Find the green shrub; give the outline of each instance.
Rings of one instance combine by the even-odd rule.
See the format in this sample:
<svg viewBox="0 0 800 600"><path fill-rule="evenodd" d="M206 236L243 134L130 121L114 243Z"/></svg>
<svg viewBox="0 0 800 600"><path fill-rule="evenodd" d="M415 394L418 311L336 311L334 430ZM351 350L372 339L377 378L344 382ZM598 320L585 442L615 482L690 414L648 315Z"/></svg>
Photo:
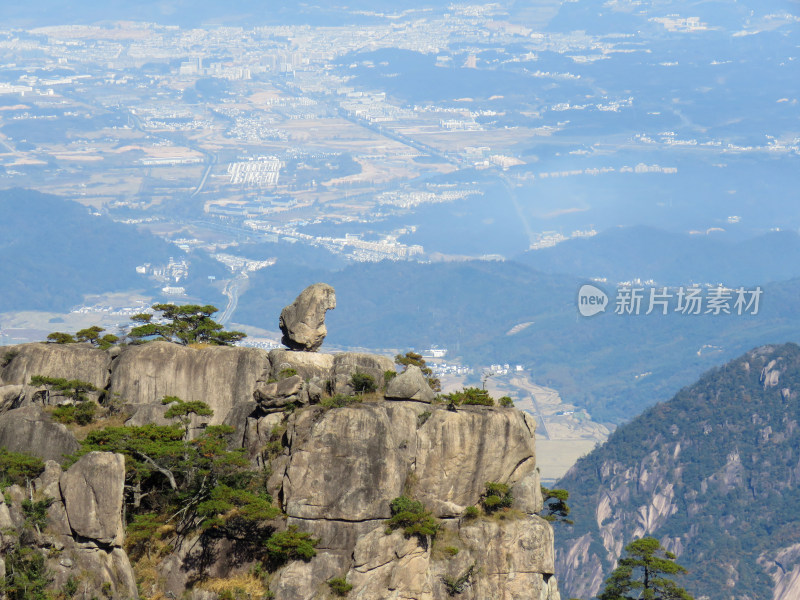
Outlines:
<svg viewBox="0 0 800 600"><path fill-rule="evenodd" d="M501 407L513 407L514 403L512 399L508 396L504 396L500 398L498 402Z"/></svg>
<svg viewBox="0 0 800 600"><path fill-rule="evenodd" d="M464 518L470 519L474 519L480 516L480 511L477 507L473 506L467 506L463 514Z"/></svg>
<svg viewBox="0 0 800 600"><path fill-rule="evenodd" d="M62 589L62 594L67 598L72 598L77 593L79 585L77 580L71 575L66 581Z"/></svg>
<svg viewBox="0 0 800 600"><path fill-rule="evenodd" d="M57 378L38 375L31 376L30 385L37 387L46 387L49 391L53 391L61 395L72 399L76 402L81 402L87 400L86 392L94 392L101 391L91 383L80 380L67 380L63 378Z"/></svg>
<svg viewBox="0 0 800 600"><path fill-rule="evenodd" d="M279 371L278 376L278 380L282 380L291 377L296 376L298 373L295 368L288 367Z"/></svg>
<svg viewBox="0 0 800 600"><path fill-rule="evenodd" d="M8 450L4 447L0 447L0 489L15 484L25 487L27 482L39 476L44 470L44 463L40 458L22 453L12 452Z"/></svg>
<svg viewBox="0 0 800 600"><path fill-rule="evenodd" d="M393 370L388 370L384 372L384 384L387 385L393 379L397 376L397 372Z"/></svg>
<svg viewBox="0 0 800 600"><path fill-rule="evenodd" d="M55 332L48 334L47 339L49 343L63 344L76 343L75 338L71 334L60 332Z"/></svg>
<svg viewBox="0 0 800 600"><path fill-rule="evenodd" d="M360 401L361 399L356 396L347 396L343 394L337 394L328 398L324 398L320 401L320 405L325 408L340 408L345 407Z"/></svg>
<svg viewBox="0 0 800 600"><path fill-rule="evenodd" d="M5 597L9 600L47 600L49 596L46 589L52 578L51 572L47 569L44 556L35 548L17 544L3 556L6 564Z"/></svg>
<svg viewBox="0 0 800 600"><path fill-rule="evenodd" d="M282 564L291 560L303 560L308 561L316 555L315 547L321 540L313 538L309 533L299 531L296 526L291 525L284 531L273 533L265 543L266 548L271 560L276 563Z"/></svg>
<svg viewBox="0 0 800 600"><path fill-rule="evenodd" d="M69 424L76 423L80 425L86 425L90 424L94 421L97 405L92 401L87 400L74 405L63 405L58 407L53 411L52 416L53 420L63 424Z"/></svg>
<svg viewBox="0 0 800 600"><path fill-rule="evenodd" d="M445 554L451 557L455 557L459 552L459 548L452 546L448 546L443 549L443 550Z"/></svg>
<svg viewBox="0 0 800 600"><path fill-rule="evenodd" d="M355 391L361 394L374 392L377 388L375 380L370 374L356 372L352 374L350 383Z"/></svg>
<svg viewBox="0 0 800 600"><path fill-rule="evenodd" d="M417 418L417 426L418 428L423 426L431 416L432 415L431 411L426 410L419 414Z"/></svg>
<svg viewBox="0 0 800 600"><path fill-rule="evenodd" d="M149 555L154 542L158 541L159 537L158 530L163 527L166 519L163 516L156 513L145 513L134 516L131 522L127 525L125 535L125 545L126 549L133 558L137 559L145 553Z"/></svg>
<svg viewBox="0 0 800 600"><path fill-rule="evenodd" d="M510 508L513 503L513 497L511 493L511 487L505 484L494 482L487 482L485 485L485 491L481 498L481 502L486 512L490 514L504 508Z"/></svg>
<svg viewBox="0 0 800 600"><path fill-rule="evenodd" d="M47 521L47 512L49 507L53 501L51 498L47 498L39 501L32 501L28 499L23 500L21 505L22 513L24 517L26 526L34 527L39 533L46 527Z"/></svg>
<svg viewBox="0 0 800 600"><path fill-rule="evenodd" d="M442 395L442 399L448 402L451 406L466 405L475 405L494 406L494 401L487 391L480 388L472 387L467 387L460 391Z"/></svg>
<svg viewBox="0 0 800 600"><path fill-rule="evenodd" d="M346 596L352 590L353 586L347 582L344 577L336 577L327 581L327 583L333 593L338 596L342 597Z"/></svg>
<svg viewBox="0 0 800 600"><path fill-rule="evenodd" d="M399 496L390 503L391 517L386 523L390 530L402 529L406 537L416 536L422 543L427 543L427 537L435 537L440 527L437 521L421 502L412 499L406 496Z"/></svg>

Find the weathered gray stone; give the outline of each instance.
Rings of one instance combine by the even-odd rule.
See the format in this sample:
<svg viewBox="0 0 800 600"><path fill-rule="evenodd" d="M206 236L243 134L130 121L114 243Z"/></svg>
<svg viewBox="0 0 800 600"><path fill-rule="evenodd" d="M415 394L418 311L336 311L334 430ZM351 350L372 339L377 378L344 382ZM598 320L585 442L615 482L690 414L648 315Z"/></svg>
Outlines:
<svg viewBox="0 0 800 600"><path fill-rule="evenodd" d="M266 410L284 407L289 404L301 405L308 403L308 394L304 392L304 381L299 375L295 375L276 382L266 383L260 383L254 393L254 398L261 408Z"/></svg>
<svg viewBox="0 0 800 600"><path fill-rule="evenodd" d="M403 493L407 482L415 483L413 494L438 516L450 516L478 503L487 481L497 481L512 485L536 469L533 434L522 412L464 407L455 412L434 406L426 423L418 428L419 403L413 402L392 402L388 403L365 403L327 411L307 409L291 417L287 431L290 457L283 483L285 509L289 516L310 519L341 519L350 521L389 518L389 501Z"/></svg>
<svg viewBox="0 0 800 600"><path fill-rule="evenodd" d="M293 303L285 307L280 314L279 325L283 334L282 343L292 350L315 351L321 346L327 332L324 322L326 312L336 307L335 290L330 286L323 283L317 283L308 287L295 299Z"/></svg>
<svg viewBox="0 0 800 600"><path fill-rule="evenodd" d="M19 384L0 386L0 413L20 407L25 399L27 387Z"/></svg>
<svg viewBox="0 0 800 600"><path fill-rule="evenodd" d="M223 424L233 427L235 430L231 437L231 448L240 448L245 447L245 439L249 418L257 408L257 403L253 401L247 402L238 402L228 413Z"/></svg>
<svg viewBox="0 0 800 600"><path fill-rule="evenodd" d="M540 474L538 468L525 476L513 486L512 493L514 499L513 508L529 514L536 514L540 513L543 507L543 500L541 490Z"/></svg>
<svg viewBox="0 0 800 600"><path fill-rule="evenodd" d="M121 546L124 539L124 527L122 519L123 497L123 490L125 475L125 463L124 456L120 454L100 452L92 452L85 455L62 474L60 481L61 494L63 498L70 526L76 535L94 540L105 546Z"/></svg>
<svg viewBox="0 0 800 600"><path fill-rule="evenodd" d="M162 426L176 424L175 419L166 419L165 414L170 407L160 402L137 405L132 406L133 412L130 417L125 422L125 426L142 426L148 424L152 424Z"/></svg>
<svg viewBox="0 0 800 600"><path fill-rule="evenodd" d="M214 426L223 423L228 412L237 402L252 401L257 381L268 379L270 365L267 352L254 348L216 346L199 349L195 349L168 342L153 342L128 348L114 361L111 379L110 394L118 394L125 403L137 405L158 403L165 396L176 396L185 401L204 401L215 411L209 421Z"/></svg>
<svg viewBox="0 0 800 600"><path fill-rule="evenodd" d="M45 461L45 470L36 478L32 482L35 493L46 496L50 498L60 500L60 492L59 483L62 472L61 466L56 461L50 460Z"/></svg>
<svg viewBox="0 0 800 600"><path fill-rule="evenodd" d="M8 411L0 415L0 446L4 446L11 451L28 453L46 460L64 461L64 455L73 453L78 450L80 446L74 437L64 425L52 422L39 405L29 405L24 407Z"/></svg>
<svg viewBox="0 0 800 600"><path fill-rule="evenodd" d="M321 584L331 578L343 575L348 567L342 565L341 558L334 554L327 552L319 552L310 562L292 561L280 570L273 578L270 588L275 594L276 598L282 600L308 600L314 598L324 598L328 596L319 593Z"/></svg>
<svg viewBox="0 0 800 600"><path fill-rule="evenodd" d="M436 597L432 593L433 583L430 571L430 548L423 548L415 538L406 539L399 531L387 536L384 532L384 527L378 527L360 539L353 553L353 566L347 576L348 582L355 587L347 597L363 600L370 598L412 598L420 600L432 600Z"/></svg>
<svg viewBox="0 0 800 600"><path fill-rule="evenodd" d="M332 375L334 356L330 354L311 352L298 352L281 349L269 351L269 358L272 366L271 377L277 379L285 369L295 369L298 375L304 379L317 378L324 382L328 381Z"/></svg>
<svg viewBox="0 0 800 600"><path fill-rule="evenodd" d="M52 587L57 590L61 590L69 578L81 577L80 597L85 592L87 598L100 598L104 597L124 599L138 599L138 594L135 577L128 557L124 550L115 547L107 549L72 542L65 545L61 558L48 560L47 564L54 576Z"/></svg>
<svg viewBox="0 0 800 600"><path fill-rule="evenodd" d="M14 355L0 370L0 384L28 384L32 376L39 375L51 377L83 380L101 389L105 388L108 382L111 359L106 351L97 349L84 344L69 344L33 343L7 347L3 349L4 355Z"/></svg>
<svg viewBox="0 0 800 600"><path fill-rule="evenodd" d="M283 491L286 511L290 516L315 519L343 519L352 521L370 519L389 518L389 500L400 495L410 463L404 454L398 450L402 437L408 433L393 423L381 405L365 405L321 412L307 409L296 414L291 428L290 461L284 478Z"/></svg>
<svg viewBox="0 0 800 600"><path fill-rule="evenodd" d="M366 374L372 377L378 390L383 386L385 370L394 370L394 364L392 360L384 356L371 354L346 352L334 355L332 375L332 391L337 394L350 394L354 392L351 382L352 376L356 373Z"/></svg>
<svg viewBox="0 0 800 600"><path fill-rule="evenodd" d="M392 379L387 386L385 394L387 399L398 400L412 400L429 403L435 398L435 394L428 384L426 379L420 368L414 365L410 365L405 371Z"/></svg>

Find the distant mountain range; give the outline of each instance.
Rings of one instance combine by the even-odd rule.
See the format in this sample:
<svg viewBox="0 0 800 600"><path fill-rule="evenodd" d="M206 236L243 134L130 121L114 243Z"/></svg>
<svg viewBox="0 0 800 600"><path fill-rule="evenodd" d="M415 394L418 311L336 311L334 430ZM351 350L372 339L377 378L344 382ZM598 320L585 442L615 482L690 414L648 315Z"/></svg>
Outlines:
<svg viewBox="0 0 800 600"><path fill-rule="evenodd" d="M614 432L607 442L577 462L557 486L569 489L574 526L563 526L556 532L557 573L563 596L588 598L596 594L627 542L647 534L658 538L690 572L678 582L697 599L726 600L733 598L771 598L775 600L792 600L800 596L800 552L797 545L800 524L797 507L800 502L800 347L794 344L761 347L707 373L696 383L681 390L672 400L655 406Z"/></svg>
<svg viewBox="0 0 800 600"><path fill-rule="evenodd" d="M84 295L141 289L156 293L161 286L136 273L136 267L144 263L166 265L170 257L182 258L182 250L160 238L131 226L115 222L105 216L93 215L87 207L59 197L21 189L9 189L0 191L0 276L2 288L0 295L0 312L29 310L66 311L83 300ZM195 268L190 273L196 291L208 297L208 301L216 301L218 292L208 286L207 275L225 276L226 270L221 264L205 255L195 253L190 260Z"/></svg>
<svg viewBox="0 0 800 600"><path fill-rule="evenodd" d="M557 388L565 400L586 408L599 421L620 423L660 400L667 399L689 380L721 361L732 359L754 345L789 339L800 341L800 317L796 308L800 290L798 240L795 234L772 234L737 243L637 229L607 232L589 240L578 240L525 256L525 261L538 256L536 266L553 272L547 273L513 261L500 262L482 261L426 264L385 262L353 265L334 272L284 261L251 275L248 292L241 297L235 321L277 330L277 315L309 282L326 281L337 289L337 309L328 314L329 343L344 346L364 346L372 348L423 348L432 343L444 346L474 365L504 362L524 364L538 383ZM590 320L577 316L576 301L578 287L590 274L607 273L610 279L663 274L678 285L690 285L692 278L680 279L681 269L730 285L752 286L781 277L794 278L763 285L758 315L657 315L619 316L611 310ZM686 251L686 245L696 242L697 255ZM525 323L530 325L511 335L513 327ZM614 285L609 283L606 290L613 295Z"/></svg>
<svg viewBox="0 0 800 600"><path fill-rule="evenodd" d="M571 240L554 248L526 254L516 262L479 261L429 264L384 262L343 266L342 260L321 249L285 244L243 244L230 251L251 259L277 258L276 265L250 274L233 321L276 331L279 311L310 283L323 280L337 288L338 307L328 315L329 345L397 349L442 345L471 364L523 363L536 382L557 388L565 400L586 408L600 422L619 423L675 393L685 381L755 345L788 339L800 342L800 316L796 308L800 290L800 245L794 233L774 233L738 243L713 238L675 235L647 229L612 230L586 240ZM0 263L0 277L3 282L0 312L30 310L62 312L81 302L85 294L140 290L159 298L161 285L136 273L135 266L147 262L162 264L184 253L171 244L137 229L91 213L86 207L62 199L22 190L0 191L0 250L7 259ZM602 274L610 279L605 288L613 294L613 280L640 277L678 285L704 280L751 286L772 280L786 279L764 285L759 315L642 315L625 317L608 313L588 320L577 316L576 291L588 276ZM225 306L226 300L207 279L208 274L224 281L231 272L205 253L194 251L189 256L188 299Z"/></svg>
<svg viewBox="0 0 800 600"><path fill-rule="evenodd" d="M785 280L800 276L800 235L793 231L776 231L746 240L736 240L723 233L717 233L696 235L671 233L648 227L613 228L594 237L572 239L553 247L529 251L514 260L543 272L569 274L586 278L604 278L611 284L622 281L643 280L654 280L657 284L675 286L697 283L721 283L728 286L752 285Z"/></svg>

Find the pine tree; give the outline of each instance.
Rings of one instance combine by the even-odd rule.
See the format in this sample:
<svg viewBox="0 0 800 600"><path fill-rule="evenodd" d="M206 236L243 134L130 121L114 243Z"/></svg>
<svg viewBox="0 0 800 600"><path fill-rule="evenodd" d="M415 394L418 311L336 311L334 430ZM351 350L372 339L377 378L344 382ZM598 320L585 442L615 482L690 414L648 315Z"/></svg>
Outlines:
<svg viewBox="0 0 800 600"><path fill-rule="evenodd" d="M153 314L145 313L135 315L130 319L141 324L133 328L129 333L129 337L137 341L157 339L175 342L184 345L203 343L215 345L229 345L246 337L245 333L237 331L224 331L224 326L211 319L211 315L218 311L216 307L209 305L190 305L156 304L150 308L162 314L158 322L153 322Z"/></svg>
<svg viewBox="0 0 800 600"><path fill-rule="evenodd" d="M674 582L671 577L686 573L686 569L675 562L675 555L663 549L657 539L650 537L644 537L628 544L625 548L626 556L620 559L619 564L606 581L605 589L598 595L599 600L693 600L692 596Z"/></svg>

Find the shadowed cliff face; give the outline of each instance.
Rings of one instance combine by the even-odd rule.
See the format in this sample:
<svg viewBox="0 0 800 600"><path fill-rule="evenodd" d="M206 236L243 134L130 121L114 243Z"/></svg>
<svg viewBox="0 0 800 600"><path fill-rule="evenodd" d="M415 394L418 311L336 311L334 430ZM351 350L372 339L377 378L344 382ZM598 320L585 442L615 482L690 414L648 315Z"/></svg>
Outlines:
<svg viewBox="0 0 800 600"><path fill-rule="evenodd" d="M561 531L557 543L557 573L567 596L593 597L620 555L624 544L647 534L658 538L690 571L679 583L695 596L718 600L733 598L766 598L790 600L800 597L800 558L796 533L800 524L797 508L800 497L800 348L793 344L759 348L711 372L670 400L653 408L616 431L604 445L580 460L558 484L569 490L575 526Z"/></svg>
<svg viewBox="0 0 800 600"><path fill-rule="evenodd" d="M468 600L560 600L554 572L553 530L537 513L543 508L535 453L535 422L525 414L512 408L464 406L455 411L425 401L376 399L328 409L318 403L323 390L348 393L353 372L373 374L378 381L392 360L365 354L325 354L216 347L198 350L165 343L153 343L107 352L74 345L31 344L12 348L14 355L0 371L0 421L8 421L9 440L17 444L15 422L35 412L42 432L54 426L41 406L46 397L27 385L32 375L73 378L76 372L105 390L104 399L124 402L133 416L129 423L165 422L160 401L165 394L208 403L215 412L210 421L234 426L233 447L243 447L255 466L269 469L268 489L286 515L279 527L294 525L320 540L313 560L289 562L272 574L269 585L278 600L329 599L328 579L344 576L354 587L347 597L367 600L380 598L427 600L450 598L445 582L473 573L458 597ZM115 490L121 465L115 455L93 452L61 475L56 463L50 462L42 483L58 501L50 510L48 525L74 540L91 537L112 558L127 561L119 528L122 516ZM443 525L439 540L432 544L385 530L392 499L406 494L422 502ZM197 581L200 545L189 539L157 565L165 593L214 600L218 594L190 588ZM487 482L508 483L514 494L514 509L501 519L494 517L463 518L465 508L479 504ZM249 569L250 563L234 560L221 539L210 572L221 578ZM122 591L132 575L129 567L108 579ZM298 372L273 384L272 379L288 368ZM280 432L279 448L274 447L276 430ZM27 450L44 456L42 447Z"/></svg>

